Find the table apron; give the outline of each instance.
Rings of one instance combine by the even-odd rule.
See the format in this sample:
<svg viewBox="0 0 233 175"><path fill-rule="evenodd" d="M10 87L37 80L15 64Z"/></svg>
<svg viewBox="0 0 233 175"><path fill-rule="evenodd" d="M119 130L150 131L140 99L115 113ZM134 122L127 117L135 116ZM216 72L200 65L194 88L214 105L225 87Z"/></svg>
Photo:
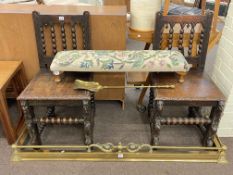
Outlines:
<svg viewBox="0 0 233 175"><path fill-rule="evenodd" d="M89 100L24 100L27 101L29 106L71 106L69 107L80 105L82 101L91 101Z"/></svg>
<svg viewBox="0 0 233 175"><path fill-rule="evenodd" d="M195 106L216 106L219 101L223 101L222 100L216 101L187 101L189 100L182 101L178 101L162 100L154 100L157 101L163 101L164 105L176 105L176 106L180 105Z"/></svg>

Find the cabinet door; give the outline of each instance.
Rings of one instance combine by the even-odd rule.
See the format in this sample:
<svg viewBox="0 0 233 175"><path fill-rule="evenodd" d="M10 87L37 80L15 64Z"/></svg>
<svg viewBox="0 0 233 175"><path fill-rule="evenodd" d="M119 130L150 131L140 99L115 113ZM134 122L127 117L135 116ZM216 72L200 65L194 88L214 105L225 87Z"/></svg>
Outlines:
<svg viewBox="0 0 233 175"><path fill-rule="evenodd" d="M93 78L94 81L99 82L101 85L106 86L124 86L125 84L125 73L94 73ZM125 93L125 89L123 88L121 89L106 89L100 90L97 94L96 92L96 96L95 96L97 100L119 100L123 101L124 99Z"/></svg>

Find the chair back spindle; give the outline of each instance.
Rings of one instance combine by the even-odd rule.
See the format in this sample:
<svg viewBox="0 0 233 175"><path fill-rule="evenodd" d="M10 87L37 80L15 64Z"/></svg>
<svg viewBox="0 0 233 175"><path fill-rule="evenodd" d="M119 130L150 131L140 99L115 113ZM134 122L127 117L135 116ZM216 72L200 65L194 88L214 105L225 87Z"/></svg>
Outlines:
<svg viewBox="0 0 233 175"><path fill-rule="evenodd" d="M212 19L213 15L212 13L207 11L205 15L187 16L163 16L161 12L156 13L156 18L155 31L153 41L153 49L156 50L164 49L173 50L179 50L185 57L189 63L189 64L193 64L194 67L201 71L204 69L209 40L211 28Z"/></svg>
<svg viewBox="0 0 233 175"><path fill-rule="evenodd" d="M89 18L90 14L86 11L81 15L45 15L35 11L33 13L33 17L36 39L37 43L38 55L41 68L46 68L48 69L51 63L53 58L58 51L79 49L86 50L91 50L90 41L90 35Z"/></svg>

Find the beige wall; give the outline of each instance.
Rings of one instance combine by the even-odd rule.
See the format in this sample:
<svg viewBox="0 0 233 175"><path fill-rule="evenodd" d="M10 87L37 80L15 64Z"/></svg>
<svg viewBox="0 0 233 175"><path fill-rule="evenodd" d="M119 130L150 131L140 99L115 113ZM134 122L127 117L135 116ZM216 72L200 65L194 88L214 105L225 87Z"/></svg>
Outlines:
<svg viewBox="0 0 233 175"><path fill-rule="evenodd" d="M227 137L228 136L233 137L233 3L231 3L223 32L223 35L220 41L215 62L213 71L211 76L214 81L226 96L228 98L226 104L226 105L219 128L218 133L219 136Z"/></svg>

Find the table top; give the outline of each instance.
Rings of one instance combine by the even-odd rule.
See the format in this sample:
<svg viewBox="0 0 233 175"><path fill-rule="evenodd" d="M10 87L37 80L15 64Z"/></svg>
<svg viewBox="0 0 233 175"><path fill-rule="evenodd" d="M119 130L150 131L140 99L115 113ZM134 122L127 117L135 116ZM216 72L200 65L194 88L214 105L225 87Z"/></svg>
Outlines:
<svg viewBox="0 0 233 175"><path fill-rule="evenodd" d="M54 81L54 78L51 72L44 73L40 72L36 77L31 80L29 84L20 95L17 99L20 100L89 100L90 98L90 93L89 91L81 90L75 90L73 89L74 85L74 80L77 79L85 79L83 75L84 74L76 74L68 73L64 75L64 77L61 82L58 83Z"/></svg>
<svg viewBox="0 0 233 175"><path fill-rule="evenodd" d="M7 85L9 81L13 78L14 75L19 69L22 64L22 61L0 61L0 89L1 89Z"/></svg>

